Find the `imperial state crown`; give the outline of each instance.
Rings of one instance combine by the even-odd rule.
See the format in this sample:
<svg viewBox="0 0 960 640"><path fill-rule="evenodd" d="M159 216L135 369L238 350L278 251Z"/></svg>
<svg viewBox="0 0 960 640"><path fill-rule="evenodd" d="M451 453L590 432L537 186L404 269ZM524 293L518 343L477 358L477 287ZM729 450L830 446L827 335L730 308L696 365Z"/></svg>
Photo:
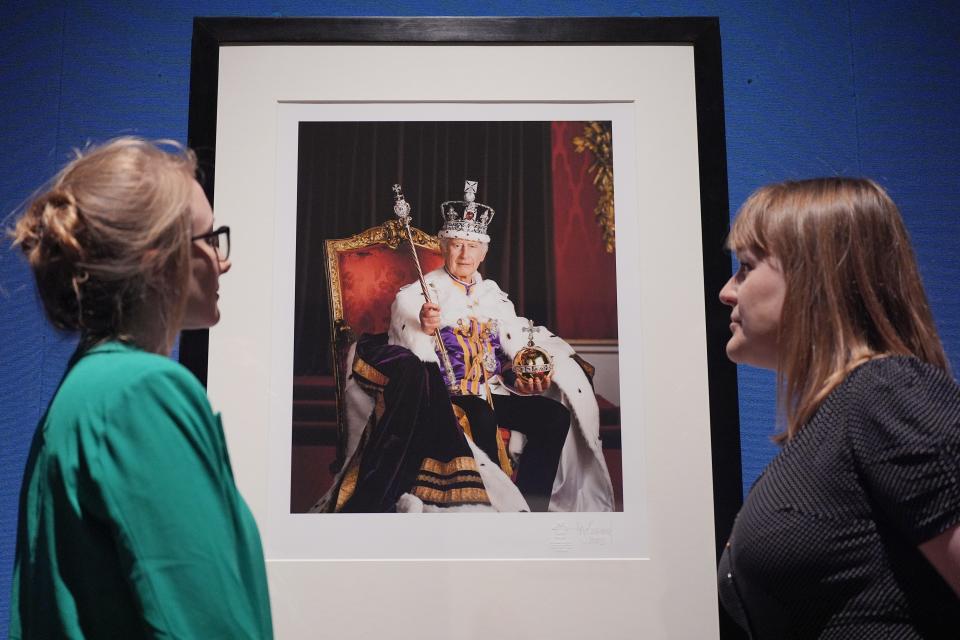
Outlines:
<svg viewBox="0 0 960 640"><path fill-rule="evenodd" d="M487 234L487 228L495 214L494 209L476 201L478 182L466 180L464 190L464 199L460 201L446 201L441 204L441 214L443 218L443 224L437 235L442 238L456 238L484 242L489 242L491 238Z"/></svg>

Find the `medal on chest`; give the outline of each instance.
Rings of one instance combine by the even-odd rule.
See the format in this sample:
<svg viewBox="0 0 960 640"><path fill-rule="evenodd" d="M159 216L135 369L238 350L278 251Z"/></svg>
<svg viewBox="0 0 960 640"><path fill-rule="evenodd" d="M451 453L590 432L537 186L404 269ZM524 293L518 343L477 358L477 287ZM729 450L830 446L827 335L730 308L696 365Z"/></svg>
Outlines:
<svg viewBox="0 0 960 640"><path fill-rule="evenodd" d="M475 318L470 318L466 321L461 317L457 322L455 333L460 335L470 345L472 350L477 356L474 362L481 365L485 371L491 374L497 371L498 362L492 340L497 334L499 328L497 321L491 320L486 323L481 323Z"/></svg>

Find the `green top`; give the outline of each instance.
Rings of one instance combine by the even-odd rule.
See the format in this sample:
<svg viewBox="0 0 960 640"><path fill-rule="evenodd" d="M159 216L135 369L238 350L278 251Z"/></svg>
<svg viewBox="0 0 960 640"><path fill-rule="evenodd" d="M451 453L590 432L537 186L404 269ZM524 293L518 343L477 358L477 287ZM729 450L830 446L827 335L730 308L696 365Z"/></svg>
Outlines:
<svg viewBox="0 0 960 640"><path fill-rule="evenodd" d="M169 359L118 343L107 343L75 357L35 435L27 463L21 493L10 624L10 638L150 638L257 639L273 637L264 562L255 522L235 486L219 417L212 412L203 387L185 368Z"/></svg>

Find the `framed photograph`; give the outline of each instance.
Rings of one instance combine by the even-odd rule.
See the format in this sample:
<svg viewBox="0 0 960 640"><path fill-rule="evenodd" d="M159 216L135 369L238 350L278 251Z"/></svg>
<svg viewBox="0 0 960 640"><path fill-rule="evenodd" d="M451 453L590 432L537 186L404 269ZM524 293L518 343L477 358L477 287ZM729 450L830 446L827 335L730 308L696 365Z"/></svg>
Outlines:
<svg viewBox="0 0 960 640"><path fill-rule="evenodd" d="M510 628L520 637L573 637L600 630L606 637L719 637L714 563L741 499L735 368L722 356L728 318L716 295L731 270L723 246L728 220L718 24L712 19L498 19L480 18L274 19L197 18L194 31L188 144L196 150L218 222L232 225L234 268L221 279L221 323L210 332L183 334L180 357L206 384L215 408L222 412L236 480L258 521L268 564L276 630L280 637L312 637L320 608L324 632L344 637L481 637ZM443 221L440 202L464 199L464 181L476 182L476 199L497 210L481 274L507 292L518 314L564 339L575 349L590 382L557 392L562 403L584 390L596 397L599 416L576 437L597 440L596 451L609 483L610 500L554 499L547 513L443 510L439 513L342 512L314 508L345 476L344 408L339 385L345 377L330 338L343 323L332 311L345 293L389 305L395 285L370 293L329 265L329 244L369 236L393 217L395 183L411 206L414 227L433 235ZM458 610L457 623L426 624L410 613L427 602L431 613ZM469 601L453 585L470 588Z"/></svg>

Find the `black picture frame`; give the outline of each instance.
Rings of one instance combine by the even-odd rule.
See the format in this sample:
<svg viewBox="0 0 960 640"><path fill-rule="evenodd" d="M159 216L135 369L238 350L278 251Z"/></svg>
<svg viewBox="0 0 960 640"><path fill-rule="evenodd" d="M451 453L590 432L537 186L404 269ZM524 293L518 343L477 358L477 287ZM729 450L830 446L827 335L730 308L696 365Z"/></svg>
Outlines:
<svg viewBox="0 0 960 640"><path fill-rule="evenodd" d="M724 346L729 334L728 313L716 295L731 274L731 263L724 246L729 219L719 19L711 17L669 18L409 18L231 18L201 17L194 19L189 104L188 144L198 155L201 183L212 202L214 191L219 48L226 45L301 44L407 44L480 45L515 44L545 45L685 44L693 47L700 182L701 226L704 284L703 298L705 313L716 555L718 559L742 500L742 489L736 367L725 357ZM206 384L208 331L187 331L180 337L180 361ZM734 637L725 623L721 625L724 637Z"/></svg>

